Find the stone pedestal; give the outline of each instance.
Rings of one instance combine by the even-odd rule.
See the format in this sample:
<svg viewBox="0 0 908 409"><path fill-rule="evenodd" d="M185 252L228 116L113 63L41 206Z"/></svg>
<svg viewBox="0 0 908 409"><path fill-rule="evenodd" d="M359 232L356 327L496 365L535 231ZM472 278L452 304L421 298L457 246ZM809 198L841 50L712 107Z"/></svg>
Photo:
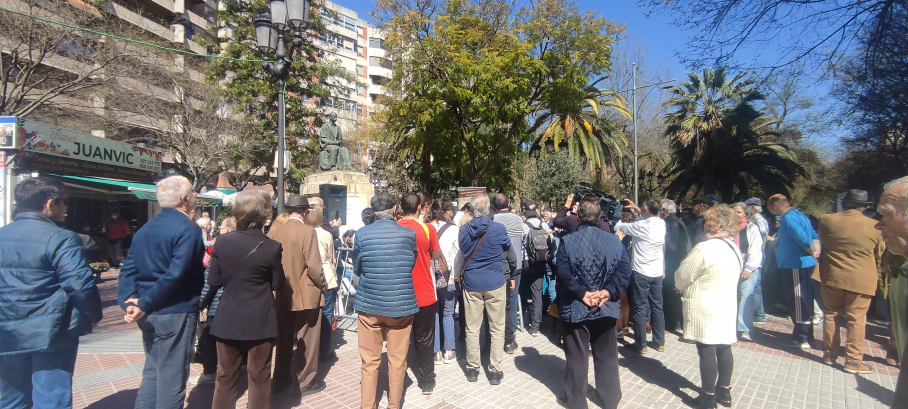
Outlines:
<svg viewBox="0 0 908 409"><path fill-rule="evenodd" d="M347 224L352 228L357 228L362 226L361 215L362 210L370 206L370 201L375 193L374 186L371 182L369 176L362 172L352 171L333 170L311 174L306 177L305 182L301 187L301 193L310 196L319 196L319 186L323 184L342 185L347 187Z"/></svg>

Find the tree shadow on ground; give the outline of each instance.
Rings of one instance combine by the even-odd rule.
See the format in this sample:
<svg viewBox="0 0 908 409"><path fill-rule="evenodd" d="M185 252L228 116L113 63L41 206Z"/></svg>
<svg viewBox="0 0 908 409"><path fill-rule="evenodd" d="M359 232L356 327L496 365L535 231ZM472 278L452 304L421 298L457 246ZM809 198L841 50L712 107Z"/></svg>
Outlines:
<svg viewBox="0 0 908 409"><path fill-rule="evenodd" d="M683 388L700 391L699 387L695 385L688 379L682 376L663 365L659 360L642 356L625 348L619 348L619 354L625 359L621 366L625 367L641 379L648 383L656 385L672 393L672 394L686 402L693 398L681 390Z"/></svg>
<svg viewBox="0 0 908 409"><path fill-rule="evenodd" d="M864 377L857 375L855 377L857 384L857 391L862 393L886 405L891 405L894 397L894 391L888 389Z"/></svg>
<svg viewBox="0 0 908 409"><path fill-rule="evenodd" d="M523 355L514 358L514 362L515 366L518 370L531 376L551 391L553 395L557 396L563 393L564 389L564 370L566 363L562 357L551 355L542 355L535 347L522 347Z"/></svg>
<svg viewBox="0 0 908 409"><path fill-rule="evenodd" d="M817 362L823 362L822 356L815 355L807 350L799 348L789 348L783 347L777 343L782 340L791 338L791 334L775 331L760 329L754 333L752 342L767 348L786 352L792 355ZM819 348L822 353L822 339L814 340L811 344L811 348Z"/></svg>
<svg viewBox="0 0 908 409"><path fill-rule="evenodd" d="M116 392L86 406L86 409L118 409L134 407L138 389L130 389ZM208 406L210 408L210 402Z"/></svg>

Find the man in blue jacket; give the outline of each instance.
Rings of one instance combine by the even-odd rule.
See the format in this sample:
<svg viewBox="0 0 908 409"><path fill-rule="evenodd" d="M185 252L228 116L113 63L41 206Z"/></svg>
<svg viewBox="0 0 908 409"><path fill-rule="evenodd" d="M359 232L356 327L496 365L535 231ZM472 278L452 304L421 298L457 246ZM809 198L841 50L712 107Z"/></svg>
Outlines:
<svg viewBox="0 0 908 409"><path fill-rule="evenodd" d="M171 176L159 182L156 188L157 201L163 209L135 234L133 244L120 272L118 287L118 302L126 312L125 321L137 323L143 334L143 343L146 359L135 405L136 409L184 408L185 388L189 373L191 350L196 329L201 291L204 284L203 256L205 249L199 229L187 216L196 207L196 195L189 180L181 176Z"/></svg>
<svg viewBox="0 0 908 409"><path fill-rule="evenodd" d="M399 209L399 201L389 193L378 193L370 201L375 217L375 222L362 228L356 233L353 249L354 273L360 278L353 306L358 313L358 346L361 357L361 408L378 408L377 393L380 364L382 360L383 336L387 340L388 378L388 409L400 408L407 366L407 357L414 316L419 310L414 288L412 271L417 259L417 238L414 230L398 225L393 216Z"/></svg>
<svg viewBox="0 0 908 409"><path fill-rule="evenodd" d="M794 326L792 338L780 340L779 345L794 348L809 349L814 338L812 323L814 311L814 299L812 277L818 255L814 247L814 242L818 237L809 220L803 213L791 207L785 195L775 194L767 202L767 206L771 213L781 217L775 254L777 266L786 277L783 281L791 317Z"/></svg>
<svg viewBox="0 0 908 409"><path fill-rule="evenodd" d="M87 334L102 317L100 296L82 249L82 242L76 233L59 228L55 223L64 221L67 215L66 194L62 183L53 178L39 177L20 182L15 190L18 212L13 223L0 229L0 408L72 408L72 379L77 353L79 336Z"/></svg>
<svg viewBox="0 0 908 409"><path fill-rule="evenodd" d="M564 326L566 368L565 377L565 395L558 398L560 404L572 408L587 408L588 351L592 345L593 364L595 372L596 395L602 408L616 409L621 398L618 364L616 322L620 315L619 297L627 288L633 273L627 252L618 237L597 228L600 220L600 206L596 200L583 200L578 207L578 218L580 225L576 231L563 237L556 261L559 314Z"/></svg>

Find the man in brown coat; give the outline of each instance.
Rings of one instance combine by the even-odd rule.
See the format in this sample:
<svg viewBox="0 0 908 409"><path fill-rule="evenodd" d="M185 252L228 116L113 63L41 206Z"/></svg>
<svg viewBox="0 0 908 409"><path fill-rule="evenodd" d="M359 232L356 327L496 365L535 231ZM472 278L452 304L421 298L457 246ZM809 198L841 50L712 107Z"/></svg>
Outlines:
<svg viewBox="0 0 908 409"><path fill-rule="evenodd" d="M874 229L875 221L863 215L862 211L870 205L867 192L862 190L850 190L842 201L845 212L825 215L820 218L818 236L822 249L818 269L825 315L824 336L825 364L834 365L841 354L840 333L837 319L844 314L847 320L846 359L844 371L852 374L872 372L871 368L863 364L866 318L872 296L876 293L878 275L875 260L884 247L880 232Z"/></svg>
<svg viewBox="0 0 908 409"><path fill-rule="evenodd" d="M323 381L315 381L318 363L321 317L321 308L324 304L324 293L327 287L318 246L317 234L314 228L305 224L304 219L309 209L308 199L303 195L289 195L284 209L290 214L290 220L284 225L269 233L268 237L281 243L283 248L282 261L287 283L276 295L278 315L279 335L276 342L275 367L273 381L275 393L290 385L290 366L293 359L293 335L297 334L296 355L297 367L295 373L303 397L323 390L326 386Z"/></svg>

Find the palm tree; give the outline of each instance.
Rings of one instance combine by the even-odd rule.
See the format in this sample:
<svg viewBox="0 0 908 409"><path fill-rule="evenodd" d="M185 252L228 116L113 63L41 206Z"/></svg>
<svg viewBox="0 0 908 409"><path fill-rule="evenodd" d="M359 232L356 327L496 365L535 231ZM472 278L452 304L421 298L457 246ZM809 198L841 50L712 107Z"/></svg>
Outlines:
<svg viewBox="0 0 908 409"><path fill-rule="evenodd" d="M629 118L631 114L627 107L625 97L614 91L595 88L595 83L578 89L577 95L562 95L552 98L549 103L537 110L538 114L529 132L533 134L544 128L535 143L541 146L550 140L554 143L556 152L566 145L571 157L575 159L585 156L591 169L599 169L609 162L611 157L620 155L627 143L624 133L604 115L605 109L610 109Z"/></svg>
<svg viewBox="0 0 908 409"><path fill-rule="evenodd" d="M760 185L765 192L787 192L796 176L804 174L804 169L797 164L785 145L774 142L773 124L752 103L764 98L756 87L754 79L741 72L730 79L723 68L704 70L702 77L696 73L688 73L688 81L672 88L673 97L666 104L674 110L665 116L667 127L665 133L671 140L672 159L663 172L672 180L666 189L667 195L681 197L689 193L720 194L724 200L731 200L736 189L739 195L746 195L752 180Z"/></svg>

